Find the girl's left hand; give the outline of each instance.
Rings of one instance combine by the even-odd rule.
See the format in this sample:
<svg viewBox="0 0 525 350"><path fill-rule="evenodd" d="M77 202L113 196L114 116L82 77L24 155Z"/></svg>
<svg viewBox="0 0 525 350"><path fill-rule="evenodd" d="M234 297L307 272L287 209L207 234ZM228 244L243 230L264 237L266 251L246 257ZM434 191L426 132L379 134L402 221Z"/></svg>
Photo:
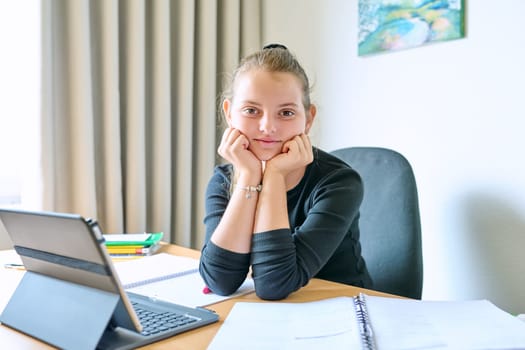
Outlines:
<svg viewBox="0 0 525 350"><path fill-rule="evenodd" d="M285 176L292 171L308 165L313 161L313 157L312 146L309 137L305 134L300 134L285 142L282 148L282 152L266 162L266 169L271 168L279 172L284 176Z"/></svg>

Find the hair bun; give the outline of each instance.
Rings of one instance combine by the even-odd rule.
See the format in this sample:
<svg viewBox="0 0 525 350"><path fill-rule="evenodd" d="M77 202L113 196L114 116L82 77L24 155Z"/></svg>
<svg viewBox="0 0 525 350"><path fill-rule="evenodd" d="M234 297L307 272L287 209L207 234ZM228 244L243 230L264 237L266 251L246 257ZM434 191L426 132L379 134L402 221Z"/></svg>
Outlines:
<svg viewBox="0 0 525 350"><path fill-rule="evenodd" d="M263 47L263 51L265 49L274 49L276 48L281 49L288 50L287 47L281 44L275 43L271 43L273 44L268 44Z"/></svg>

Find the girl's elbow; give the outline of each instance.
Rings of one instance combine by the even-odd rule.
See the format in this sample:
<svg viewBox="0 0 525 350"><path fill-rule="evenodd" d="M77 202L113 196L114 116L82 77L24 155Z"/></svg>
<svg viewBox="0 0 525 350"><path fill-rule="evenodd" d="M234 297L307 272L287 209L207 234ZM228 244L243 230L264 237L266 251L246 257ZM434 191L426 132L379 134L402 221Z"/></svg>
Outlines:
<svg viewBox="0 0 525 350"><path fill-rule="evenodd" d="M203 278L204 281L209 291L215 294L223 296L228 296L236 292L242 283L235 281L225 279L221 279Z"/></svg>
<svg viewBox="0 0 525 350"><path fill-rule="evenodd" d="M201 274L205 285L209 291L215 294L223 296L228 296L236 292L242 283L235 280L228 279L224 278L211 278L211 276Z"/></svg>
<svg viewBox="0 0 525 350"><path fill-rule="evenodd" d="M228 296L236 292L238 288L230 285L223 285L218 284L211 286L207 286L210 291L211 292L218 295L223 296Z"/></svg>
<svg viewBox="0 0 525 350"><path fill-rule="evenodd" d="M281 300L287 298L292 291L265 284L260 284L255 283L255 292L257 296L261 299L266 300Z"/></svg>

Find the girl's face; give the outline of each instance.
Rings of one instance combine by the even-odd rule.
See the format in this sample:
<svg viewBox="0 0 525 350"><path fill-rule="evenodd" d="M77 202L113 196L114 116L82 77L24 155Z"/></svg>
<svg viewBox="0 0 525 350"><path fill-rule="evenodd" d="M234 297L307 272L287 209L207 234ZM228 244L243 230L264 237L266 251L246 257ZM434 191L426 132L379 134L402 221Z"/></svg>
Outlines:
<svg viewBox="0 0 525 350"><path fill-rule="evenodd" d="M302 102L303 94L300 81L292 73L276 72L271 72L260 70L251 70L238 75L233 88L234 94L232 100L224 100L223 107L229 127L237 129L247 137L250 143L248 148L261 160L266 161L281 153L284 143L297 135L308 133L315 115L315 109L313 105L306 112Z"/></svg>

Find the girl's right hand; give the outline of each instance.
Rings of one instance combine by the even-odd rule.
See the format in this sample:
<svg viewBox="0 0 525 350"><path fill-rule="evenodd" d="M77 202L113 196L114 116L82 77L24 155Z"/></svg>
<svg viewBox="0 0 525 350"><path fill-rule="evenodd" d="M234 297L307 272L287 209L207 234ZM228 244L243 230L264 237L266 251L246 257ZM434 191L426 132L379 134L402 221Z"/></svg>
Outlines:
<svg viewBox="0 0 525 350"><path fill-rule="evenodd" d="M251 174L260 176L262 173L262 163L249 149L249 139L237 129L229 127L224 132L218 150L218 154L224 158L224 159L233 164L234 168L241 173Z"/></svg>

